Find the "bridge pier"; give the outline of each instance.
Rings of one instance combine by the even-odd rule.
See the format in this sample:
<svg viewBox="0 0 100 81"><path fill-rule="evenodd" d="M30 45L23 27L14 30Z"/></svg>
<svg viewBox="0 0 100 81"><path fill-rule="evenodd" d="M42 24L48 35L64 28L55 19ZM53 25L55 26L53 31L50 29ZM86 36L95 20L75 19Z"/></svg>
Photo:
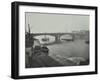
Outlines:
<svg viewBox="0 0 100 81"><path fill-rule="evenodd" d="M60 35L55 35L55 41L56 43L60 43L61 42L60 37Z"/></svg>

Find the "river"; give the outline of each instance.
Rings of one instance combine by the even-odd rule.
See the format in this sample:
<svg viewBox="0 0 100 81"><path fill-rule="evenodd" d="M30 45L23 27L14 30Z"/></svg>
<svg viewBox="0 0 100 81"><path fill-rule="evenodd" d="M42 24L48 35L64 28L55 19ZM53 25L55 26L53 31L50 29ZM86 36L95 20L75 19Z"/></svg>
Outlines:
<svg viewBox="0 0 100 81"><path fill-rule="evenodd" d="M89 44L87 44L86 45L85 40L77 39L79 40L69 41L63 41L60 43L54 43L50 45L47 45L47 46L49 49L49 56L60 62L65 65L66 65L65 59L69 58L70 57L80 57L86 59L84 60L89 60ZM50 36L49 37L50 39L48 43L54 42L55 41L54 37ZM41 38L44 38L41 36L36 38L39 39L40 43L43 44L46 42L41 41Z"/></svg>

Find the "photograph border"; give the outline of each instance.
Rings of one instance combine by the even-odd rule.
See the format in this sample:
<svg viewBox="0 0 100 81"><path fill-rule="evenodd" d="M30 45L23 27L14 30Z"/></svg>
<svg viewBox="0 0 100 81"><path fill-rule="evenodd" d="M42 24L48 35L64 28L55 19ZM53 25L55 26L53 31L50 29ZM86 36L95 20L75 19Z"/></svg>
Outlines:
<svg viewBox="0 0 100 81"><path fill-rule="evenodd" d="M97 44L98 44L97 37L97 29L98 31L97 24L98 24L97 17L98 10L96 6L89 6L73 5L57 4L41 3L25 2L12 2L11 7L11 78L16 79L20 79L33 78L37 78L48 77L52 77L65 76L80 75L96 74L98 73L98 69L97 71L98 68L97 59L98 61L97 56L98 58L97 51L98 51ZM19 73L19 6L22 6L20 5L27 6L33 6L48 7L52 7L63 8L67 8L82 9L95 10L95 71L82 72L68 73L51 74L36 75L32 75L20 76Z"/></svg>

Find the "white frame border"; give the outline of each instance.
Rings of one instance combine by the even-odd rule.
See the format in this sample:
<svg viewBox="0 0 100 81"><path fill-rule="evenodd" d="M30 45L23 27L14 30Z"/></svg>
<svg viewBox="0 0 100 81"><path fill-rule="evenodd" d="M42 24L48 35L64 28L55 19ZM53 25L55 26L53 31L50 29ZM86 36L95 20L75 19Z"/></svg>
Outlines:
<svg viewBox="0 0 100 81"><path fill-rule="evenodd" d="M95 10L80 9L68 8L60 8L48 7L32 6L19 6L19 74L20 76L27 75L35 75L46 74L50 74L65 73L69 73L82 72L95 71ZM25 12L34 12L49 13L53 13L68 14L83 14L90 15L90 40L91 40L90 45L90 64L87 66L75 66L67 67L69 66L63 67L58 67L42 68L36 68L26 69L25 66Z"/></svg>

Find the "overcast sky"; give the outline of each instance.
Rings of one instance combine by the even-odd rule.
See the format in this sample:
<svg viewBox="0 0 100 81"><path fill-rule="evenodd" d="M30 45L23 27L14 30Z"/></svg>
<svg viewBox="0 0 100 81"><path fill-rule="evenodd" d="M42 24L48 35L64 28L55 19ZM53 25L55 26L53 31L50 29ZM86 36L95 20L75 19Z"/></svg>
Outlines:
<svg viewBox="0 0 100 81"><path fill-rule="evenodd" d="M77 15L65 14L67 15L61 14L52 14L38 13L28 13L28 11L25 15L26 19L25 18L26 26L26 30L28 30L28 23L30 26L31 32L36 33L45 33L52 32L50 33L54 32L53 33L57 32L55 33L60 32L69 32L77 30L89 30L89 16L87 15Z"/></svg>

